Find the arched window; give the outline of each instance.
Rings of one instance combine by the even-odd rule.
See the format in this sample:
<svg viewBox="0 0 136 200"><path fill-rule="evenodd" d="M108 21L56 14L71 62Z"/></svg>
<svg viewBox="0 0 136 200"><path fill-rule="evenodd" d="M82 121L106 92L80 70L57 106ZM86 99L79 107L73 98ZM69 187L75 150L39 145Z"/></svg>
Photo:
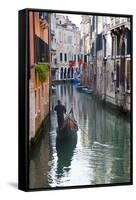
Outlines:
<svg viewBox="0 0 136 200"><path fill-rule="evenodd" d="M117 55L121 54L120 53L120 47L119 49L120 43L120 34L117 34Z"/></svg>
<svg viewBox="0 0 136 200"><path fill-rule="evenodd" d="M64 78L66 78L67 69L65 67L64 72Z"/></svg>
<svg viewBox="0 0 136 200"><path fill-rule="evenodd" d="M126 34L127 40L127 54L130 54L131 50L131 31L129 29Z"/></svg>
<svg viewBox="0 0 136 200"><path fill-rule="evenodd" d="M116 83L116 87L119 88L119 63L117 61L116 70L116 78L117 76Z"/></svg>
<svg viewBox="0 0 136 200"><path fill-rule="evenodd" d="M71 78L73 78L73 75L74 71L72 66L71 71Z"/></svg>
<svg viewBox="0 0 136 200"><path fill-rule="evenodd" d="M63 59L62 58L62 53L60 53L60 61L61 63Z"/></svg>
<svg viewBox="0 0 136 200"><path fill-rule="evenodd" d="M70 78L70 66L68 69L68 78Z"/></svg>
<svg viewBox="0 0 136 200"><path fill-rule="evenodd" d="M61 66L61 79L63 79L63 68Z"/></svg>
<svg viewBox="0 0 136 200"><path fill-rule="evenodd" d="M121 50L121 55L125 55L125 42L123 37L122 41Z"/></svg>

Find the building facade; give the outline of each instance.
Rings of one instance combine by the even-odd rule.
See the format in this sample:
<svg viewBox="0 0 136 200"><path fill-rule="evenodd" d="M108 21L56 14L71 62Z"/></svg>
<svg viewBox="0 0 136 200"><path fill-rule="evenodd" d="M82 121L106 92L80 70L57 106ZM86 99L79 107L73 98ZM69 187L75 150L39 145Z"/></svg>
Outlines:
<svg viewBox="0 0 136 200"><path fill-rule="evenodd" d="M48 65L50 60L49 53L49 25L48 20L49 22L49 16L44 12L29 12L29 31L30 59L30 70L29 91L29 110L30 122L29 141L31 141L35 138L37 133L40 128L43 121L48 115L49 111L49 65Z"/></svg>
<svg viewBox="0 0 136 200"><path fill-rule="evenodd" d="M91 47L91 16L87 15L87 17L85 14L83 17L82 15L82 20L80 26L81 35L80 44L80 56L81 62L80 66L81 72L81 83L89 87L90 83L91 76L90 75L90 63Z"/></svg>
<svg viewBox="0 0 136 200"><path fill-rule="evenodd" d="M95 94L96 92L96 87L97 83L96 81L97 61L97 52L96 45L97 39L96 41L97 33L97 25L98 17L96 16L90 16L86 15L88 16L82 16L81 27L81 43L80 41L81 47L81 62L81 83L85 85L94 91Z"/></svg>
<svg viewBox="0 0 136 200"><path fill-rule="evenodd" d="M105 100L113 104L118 106L124 110L128 111L132 108L130 108L131 102L131 72L132 68L131 61L131 33L130 22L130 18L111 17L109 18L108 18L105 24L105 29L103 33L104 47L104 54L103 58L104 62L103 64L105 69Z"/></svg>
<svg viewBox="0 0 136 200"><path fill-rule="evenodd" d="M56 41L57 49L56 53L57 57L57 65L58 69L56 73L56 76L58 80L63 79L75 78L74 77L79 68L79 64L80 48L80 32L78 27L73 23L69 20L68 16L64 16L62 15L56 14L56 21L57 25L56 30Z"/></svg>
<svg viewBox="0 0 136 200"><path fill-rule="evenodd" d="M96 44L96 59L97 57L96 66L97 66L96 69L96 94L102 98L103 100L104 90L104 74L103 57L103 17L101 16L97 16L97 27Z"/></svg>
<svg viewBox="0 0 136 200"><path fill-rule="evenodd" d="M130 19L128 18L96 16L83 16L81 24L81 56L83 53L83 67L82 74L81 83L87 86L92 89L95 94L101 99L112 104L121 108L125 111L130 111L131 99L131 67L132 69L131 62L131 36ZM89 39L91 41L88 43ZM91 32L91 34L88 33Z"/></svg>

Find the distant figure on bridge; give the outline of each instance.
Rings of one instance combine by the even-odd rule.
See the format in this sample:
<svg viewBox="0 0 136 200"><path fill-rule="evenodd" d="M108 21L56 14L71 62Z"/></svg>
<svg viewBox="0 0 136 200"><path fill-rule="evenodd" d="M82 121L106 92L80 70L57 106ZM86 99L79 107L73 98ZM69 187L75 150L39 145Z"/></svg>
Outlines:
<svg viewBox="0 0 136 200"><path fill-rule="evenodd" d="M64 122L64 113L66 113L66 107L63 105L62 105L60 100L56 101L59 103L55 106L54 110L57 112L57 120L59 129L61 129Z"/></svg>

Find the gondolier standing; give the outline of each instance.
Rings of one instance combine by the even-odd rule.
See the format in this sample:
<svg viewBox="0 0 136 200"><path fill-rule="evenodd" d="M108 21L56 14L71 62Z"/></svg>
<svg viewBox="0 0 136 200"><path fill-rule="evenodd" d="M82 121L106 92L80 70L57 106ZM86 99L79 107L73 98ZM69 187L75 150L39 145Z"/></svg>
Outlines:
<svg viewBox="0 0 136 200"><path fill-rule="evenodd" d="M58 128L61 129L64 122L64 113L66 113L66 107L63 105L62 105L60 100L56 101L59 103L55 106L54 110L56 111L57 115Z"/></svg>

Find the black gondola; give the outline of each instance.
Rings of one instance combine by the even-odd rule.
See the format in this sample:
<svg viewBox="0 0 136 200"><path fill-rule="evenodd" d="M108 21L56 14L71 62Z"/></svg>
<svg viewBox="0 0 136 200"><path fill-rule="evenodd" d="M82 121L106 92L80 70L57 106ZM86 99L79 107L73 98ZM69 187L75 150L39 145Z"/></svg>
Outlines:
<svg viewBox="0 0 136 200"><path fill-rule="evenodd" d="M74 117L73 109L71 107L71 109L68 115L66 115L64 122L64 123L61 129L57 128L57 139L63 141L67 141L76 140L77 138L78 125Z"/></svg>

